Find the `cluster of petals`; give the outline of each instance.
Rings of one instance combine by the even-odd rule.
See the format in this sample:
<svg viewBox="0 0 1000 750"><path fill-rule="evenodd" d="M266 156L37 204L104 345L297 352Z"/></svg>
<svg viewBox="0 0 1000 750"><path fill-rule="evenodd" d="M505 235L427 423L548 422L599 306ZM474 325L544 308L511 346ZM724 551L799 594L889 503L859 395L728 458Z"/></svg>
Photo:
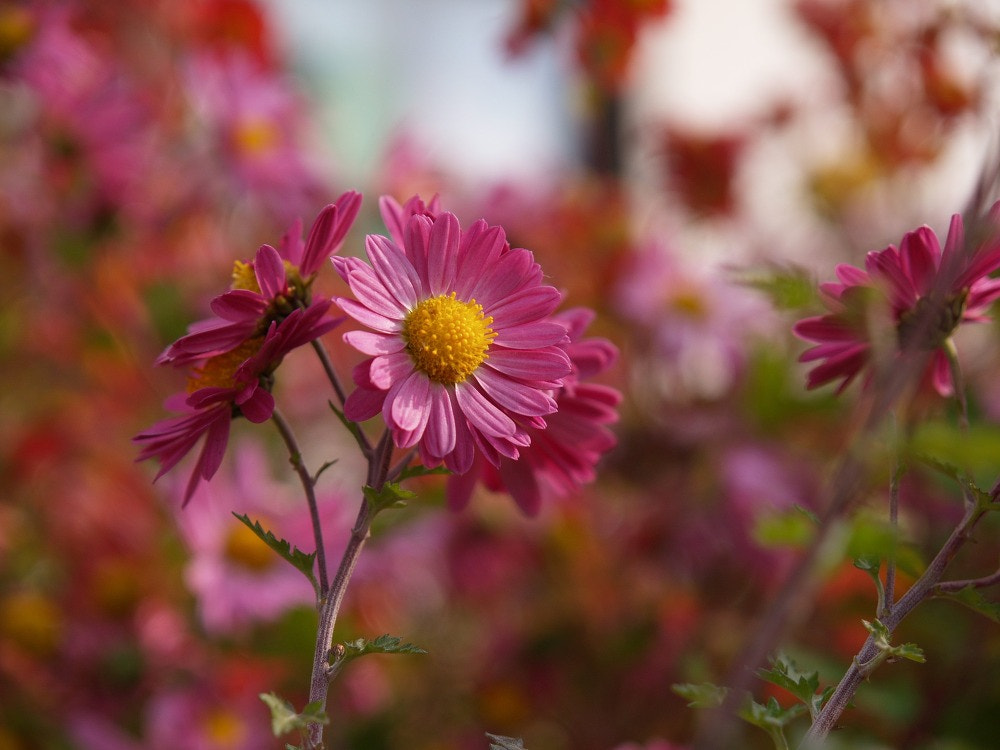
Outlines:
<svg viewBox="0 0 1000 750"><path fill-rule="evenodd" d="M463 230L456 216L414 198L402 205L384 197L379 203L390 237L370 234L365 241L369 264L358 258L333 257L334 266L355 297L336 299L342 310L368 329L347 332L344 340L369 357L354 369L355 389L345 403L345 417L359 422L381 414L398 448L416 448L426 466L444 465L459 475L470 470L477 452L495 466L503 456L514 460L531 441L526 428L540 429L557 407L553 394L571 370L568 356L561 346L567 339L566 327L550 318L561 298L558 290L542 283L542 271L528 250L509 247L503 229L480 220ZM484 359L468 374L449 382L430 377L410 352L403 328L409 316L423 301L446 297L479 307L491 331Z"/></svg>
<svg viewBox="0 0 1000 750"><path fill-rule="evenodd" d="M362 194L349 190L323 209L314 222L304 243L301 238L302 222L296 221L275 248L268 244L262 245L249 265L258 289L234 288L214 298L210 304L214 316L191 325L187 334L170 345L157 360L158 364L185 365L232 350L247 340L266 331L269 324L290 312L289 305L297 304L329 309L329 300L310 301L307 288L313 277L328 257L338 252L360 209ZM320 315L315 317L320 328L327 325ZM317 331L311 338L317 338L323 331Z"/></svg>
<svg viewBox="0 0 1000 750"><path fill-rule="evenodd" d="M204 436L204 443L184 493L184 504L189 501L200 481L212 479L221 464L229 439L231 421L236 416L242 416L255 423L264 422L272 416L275 403L269 390L264 384L287 353L335 327L340 321L324 316L330 302L292 311L280 324L273 322L262 340L259 349L237 366L233 373L231 385L215 385L199 388L190 393L181 392L167 399L166 407L180 414L161 421L132 438L142 446L137 461L156 457L161 464L156 480L174 467Z"/></svg>
<svg viewBox="0 0 1000 750"><path fill-rule="evenodd" d="M953 215L943 251L935 234L927 225L904 235L900 244L867 254L864 269L843 263L835 268L838 281L822 284L819 290L829 313L799 321L793 329L797 336L815 344L800 356L802 362L819 362L808 374L807 387L814 388L840 379L839 394L873 361L875 351L884 338L874 329L877 310L872 301L881 304L889 318L896 353L906 345L933 351L928 367L932 384L941 395L950 395L954 390L948 357L942 345L961 322L984 322L988 307L1000 294L1000 280L987 276L1000 266L1000 203L991 209L985 224L988 230L973 245L967 245L962 216ZM933 295L943 309L929 321L926 308Z"/></svg>
<svg viewBox="0 0 1000 750"><path fill-rule="evenodd" d="M489 490L509 493L522 511L529 516L537 514L544 499L565 497L595 479L595 467L601 457L616 445L616 437L607 425L617 422L621 393L605 384L584 382L605 371L617 360L618 350L612 343L602 338L583 338L583 334L595 315L590 309L574 308L558 314L553 318L566 326L570 342L561 346L570 359L572 370L554 396L559 411L547 417L545 430L526 427L532 443L521 451L517 462L504 457L496 467L478 457L469 472L449 477L446 492L449 507L458 511L466 506L477 483L482 482Z"/></svg>

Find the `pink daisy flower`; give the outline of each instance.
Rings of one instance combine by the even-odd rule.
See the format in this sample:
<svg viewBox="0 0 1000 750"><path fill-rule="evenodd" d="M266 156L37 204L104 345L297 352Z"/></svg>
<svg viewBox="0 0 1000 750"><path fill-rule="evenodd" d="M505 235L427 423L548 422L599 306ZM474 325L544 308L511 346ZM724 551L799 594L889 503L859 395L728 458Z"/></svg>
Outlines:
<svg viewBox="0 0 1000 750"><path fill-rule="evenodd" d="M209 480L219 468L227 446L232 418L242 416L255 423L265 422L274 412L274 399L270 392L272 375L286 353L333 329L341 320L325 317L331 301L316 302L307 308L293 310L280 324L272 322L265 336L249 338L236 347L206 359L192 371L186 392L176 394L167 400L167 408L182 414L161 421L132 439L142 446L137 461L155 457L162 465L154 481L171 469L204 437L203 445L184 494L184 505L188 502L201 480Z"/></svg>
<svg viewBox="0 0 1000 750"><path fill-rule="evenodd" d="M334 265L357 299L337 298L337 303L349 315L370 329L347 332L344 340L370 357L354 369L356 388L345 403L345 416L358 423L381 413L398 448L419 448L422 461L429 466L443 464L458 474L470 469L477 447L494 466L502 455L512 459L531 441L522 424L544 427L544 417L557 409L552 393L570 371L568 356L557 345L566 341L566 327L548 318L560 300L559 291L542 283L542 271L528 250L510 248L502 229L480 220L464 231L453 213L412 212L386 200L381 203L391 238L370 234L365 241L370 264L358 258L333 257Z"/></svg>
<svg viewBox="0 0 1000 750"><path fill-rule="evenodd" d="M934 232L927 225L905 235L898 249L893 245L867 255L864 270L844 263L836 267L838 282L823 283L819 289L829 313L799 321L793 329L796 335L816 344L801 355L800 362L819 362L809 373L806 386L810 389L841 379L837 392L842 392L873 359L873 351L885 338L877 328L880 302L888 318L897 353L906 346L934 351L928 369L933 386L943 396L951 395L954 387L945 346L952 334L962 322L979 322L989 319L984 315L989 306L1000 294L1000 279L988 278L988 274L1000 267L1000 245L997 234L1000 206L998 202L989 213L987 225L991 231L971 251L967 251L962 217L953 215L943 251ZM932 293L939 293L939 273L948 273L953 277L944 293L944 308L932 329L924 332L920 323Z"/></svg>
<svg viewBox="0 0 1000 750"><path fill-rule="evenodd" d="M326 301L312 303L310 291L311 285L322 263L339 250L359 211L362 195L350 190L322 210L314 222L304 244L301 238L301 221L296 221L282 238L277 249L267 244L261 246L252 262L237 261L234 266L232 289L210 301L215 316L191 325L188 333L169 346L157 360L157 364L187 365L204 358L216 356L240 346L249 339L262 335L273 321L280 321L294 309L316 305L330 306ZM316 324L323 327L326 322L316 317Z"/></svg>
<svg viewBox="0 0 1000 750"><path fill-rule="evenodd" d="M477 480L491 490L509 493L524 513L530 516L537 514L544 498L565 497L595 479L595 466L599 459L616 445L616 438L607 425L618 420L617 408L622 396L617 390L604 385L582 382L608 369L617 360L618 352L611 342L598 338L581 338L594 316L593 311L577 307L553 317L567 327L570 342L561 346L569 358L573 369L554 396L559 411L547 417L545 430L526 427L532 444L521 450L518 461L502 458L496 467L476 456L472 469L463 475L449 477L446 493L449 505L454 511L466 507Z"/></svg>

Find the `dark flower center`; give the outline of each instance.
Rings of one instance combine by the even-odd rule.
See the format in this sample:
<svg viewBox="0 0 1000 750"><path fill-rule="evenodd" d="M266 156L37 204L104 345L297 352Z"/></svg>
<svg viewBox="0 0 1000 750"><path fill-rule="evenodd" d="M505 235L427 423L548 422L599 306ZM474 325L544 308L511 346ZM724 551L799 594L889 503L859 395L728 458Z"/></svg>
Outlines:
<svg viewBox="0 0 1000 750"><path fill-rule="evenodd" d="M945 298L942 305L934 305L928 296L919 298L913 308L901 314L897 326L897 336L901 349L914 348L928 350L936 349L947 340L958 326L965 311L968 295L968 288Z"/></svg>

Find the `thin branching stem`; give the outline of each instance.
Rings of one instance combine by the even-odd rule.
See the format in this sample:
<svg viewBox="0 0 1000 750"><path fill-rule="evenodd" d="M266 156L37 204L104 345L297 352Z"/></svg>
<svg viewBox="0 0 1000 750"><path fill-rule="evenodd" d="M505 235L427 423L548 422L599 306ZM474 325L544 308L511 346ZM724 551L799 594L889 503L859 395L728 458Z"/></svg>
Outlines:
<svg viewBox="0 0 1000 750"><path fill-rule="evenodd" d="M319 592L321 599L326 593L329 586L324 545L321 522L315 492L315 478L310 474L305 465L296 439L290 425L276 407L272 415L272 420L275 424L289 452L289 460L300 480L305 494L310 514L316 552L316 561L320 588Z"/></svg>

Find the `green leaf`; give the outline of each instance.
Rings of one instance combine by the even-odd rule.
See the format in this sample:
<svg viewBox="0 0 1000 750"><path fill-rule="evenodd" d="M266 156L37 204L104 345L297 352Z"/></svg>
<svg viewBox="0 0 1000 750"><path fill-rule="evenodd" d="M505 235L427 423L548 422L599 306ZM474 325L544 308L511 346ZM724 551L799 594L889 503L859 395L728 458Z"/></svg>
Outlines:
<svg viewBox="0 0 1000 750"><path fill-rule="evenodd" d="M876 619L875 621L862 620L864 626L875 639L875 645L884 657L904 658L919 663L924 663L926 659L921 648L912 643L907 643L897 646L891 646L891 633L885 625Z"/></svg>
<svg viewBox="0 0 1000 750"><path fill-rule="evenodd" d="M522 739L491 734L487 732L486 736L490 741L490 750L525 750Z"/></svg>
<svg viewBox="0 0 1000 750"><path fill-rule="evenodd" d="M762 679L786 690L793 695L803 703L808 705L813 699L819 687L819 677L817 671L809 673L802 672L792 660L779 653L772 661L771 669L759 669L757 675Z"/></svg>
<svg viewBox="0 0 1000 750"><path fill-rule="evenodd" d="M258 521L251 521L246 514L241 515L234 512L234 516L245 525L260 539L283 559L305 575L313 586L318 596L319 588L313 572L315 564L316 553L306 553L294 547L286 540L276 538L273 533L264 529Z"/></svg>
<svg viewBox="0 0 1000 750"><path fill-rule="evenodd" d="M937 471L957 481L982 501L988 501L988 493L984 493L975 483L974 477L991 481L995 473L996 456L1000 453L1000 427L989 424L975 424L964 430L945 421L927 421L918 427L909 444L909 450L916 459Z"/></svg>
<svg viewBox="0 0 1000 750"><path fill-rule="evenodd" d="M752 531L754 539L759 545L768 548L790 547L799 548L806 546L814 537L816 530L816 523L814 514L798 506L792 508L779 511L760 516L756 522Z"/></svg>
<svg viewBox="0 0 1000 750"><path fill-rule="evenodd" d="M786 726L792 721L806 712L806 705L796 704L784 709L772 695L766 704L761 704L753 700L739 712L740 717L752 725L757 726L769 732Z"/></svg>
<svg viewBox="0 0 1000 750"><path fill-rule="evenodd" d="M809 272L802 268L794 266L788 267L774 266L746 273L740 281L745 285L763 292L778 310L803 310L817 303L816 283Z"/></svg>
<svg viewBox="0 0 1000 750"><path fill-rule="evenodd" d="M720 706L723 702L727 693L727 688L708 683L695 684L691 683L673 684L670 688L677 694L688 701L688 707L699 708L715 708Z"/></svg>
<svg viewBox="0 0 1000 750"><path fill-rule="evenodd" d="M347 660L374 653L395 654L427 654L425 650L411 643L403 643L399 637L384 634L371 641L361 638L343 643L344 653L342 659Z"/></svg>
<svg viewBox="0 0 1000 750"><path fill-rule="evenodd" d="M416 464L404 468L399 477L400 481L410 478L415 477L433 475L450 475L452 472L444 466L440 466L431 468L427 468L421 464Z"/></svg>
<svg viewBox="0 0 1000 750"><path fill-rule="evenodd" d="M295 730L304 730L311 724L317 723L326 725L329 721L328 715L322 709L318 701L311 703L305 707L301 713L296 712L293 706L287 701L272 693L263 693L258 696L270 708L272 723L272 733L277 737Z"/></svg>
<svg viewBox="0 0 1000 750"><path fill-rule="evenodd" d="M366 485L362 489L365 497L371 506L373 515L389 508L401 508L406 506L408 501L416 497L416 493L402 488L398 483L388 482L383 485L380 491Z"/></svg>
<svg viewBox="0 0 1000 750"><path fill-rule="evenodd" d="M1000 624L1000 603L994 602L985 598L979 589L972 586L968 586L956 592L939 593L938 596L955 601L987 617L995 622Z"/></svg>

